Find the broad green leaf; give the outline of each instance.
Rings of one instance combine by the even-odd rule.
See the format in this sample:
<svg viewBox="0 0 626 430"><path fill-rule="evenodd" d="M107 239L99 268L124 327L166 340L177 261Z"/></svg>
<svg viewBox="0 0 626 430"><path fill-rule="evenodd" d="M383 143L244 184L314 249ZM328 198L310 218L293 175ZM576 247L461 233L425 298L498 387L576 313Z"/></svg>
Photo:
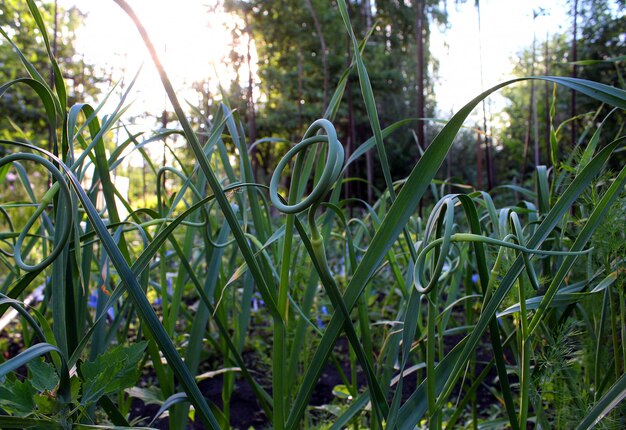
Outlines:
<svg viewBox="0 0 626 430"><path fill-rule="evenodd" d="M57 399L50 391L45 391L41 393L38 393L33 397L33 401L37 408L38 412L47 416L52 416L60 411L65 405Z"/></svg>
<svg viewBox="0 0 626 430"><path fill-rule="evenodd" d="M59 378L52 364L47 363L41 360L33 360L26 365L29 371L29 379L35 389L39 391L52 391L57 385L59 381Z"/></svg>
<svg viewBox="0 0 626 430"><path fill-rule="evenodd" d="M30 382L29 380L21 381L17 379L10 380L6 379L0 387L0 407L14 414L21 416L25 416L31 413L34 408L33 398L37 392Z"/></svg>
<svg viewBox="0 0 626 430"><path fill-rule="evenodd" d="M88 405L96 401L103 395L115 393L126 388L132 387L137 381L141 373L138 366L148 342L140 342L130 346L120 345L108 351L99 356L93 361L83 363L80 367L81 375L83 382L81 404Z"/></svg>

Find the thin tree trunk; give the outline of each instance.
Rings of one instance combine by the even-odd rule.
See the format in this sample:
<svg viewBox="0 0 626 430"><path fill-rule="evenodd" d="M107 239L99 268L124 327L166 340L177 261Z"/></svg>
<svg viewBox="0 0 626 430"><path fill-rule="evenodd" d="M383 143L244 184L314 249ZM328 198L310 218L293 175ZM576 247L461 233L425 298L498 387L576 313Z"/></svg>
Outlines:
<svg viewBox="0 0 626 430"><path fill-rule="evenodd" d="M530 108L532 113L533 123L533 135L534 157L534 164L535 168L540 165L539 148L538 119L537 108L537 103L535 93L535 82L533 79L531 82L531 99ZM531 71L531 76L535 76L536 48L536 36L534 30L533 32L532 58ZM533 23L537 15L533 10Z"/></svg>
<svg viewBox="0 0 626 430"><path fill-rule="evenodd" d="M368 201L369 203L373 203L374 199L373 193L374 173L374 165L373 154L372 149L366 153L366 161L367 177L368 185L367 189ZM371 25L371 7L369 7L369 1L367 1L363 10L364 14L365 22L365 31L366 33Z"/></svg>
<svg viewBox="0 0 626 430"><path fill-rule="evenodd" d="M302 53L301 48L298 48L297 59L298 60L297 65L297 99L298 112L297 123L298 133L302 132L302 119L303 115L302 111L303 93L303 64Z"/></svg>
<svg viewBox="0 0 626 430"><path fill-rule="evenodd" d="M367 199L369 203L373 203L374 199L374 190L373 186L374 182L374 163L372 150L370 150L365 153L366 164L367 194ZM353 144L356 148L356 123L352 104L351 89L348 96L349 102L349 109L351 113L351 134L353 137ZM366 6L360 10L362 10L366 28L365 33L371 25L371 7ZM350 6L350 2L348 2L348 6Z"/></svg>
<svg viewBox="0 0 626 430"><path fill-rule="evenodd" d="M577 62L577 32L578 4L578 0L574 0L574 14L572 46L572 62ZM570 117L573 118L577 115L576 103L576 92L572 90L571 95ZM576 143L577 128L575 119L571 123L571 144L573 147ZM577 65L572 65L571 77L576 78L577 76Z"/></svg>
<svg viewBox="0 0 626 430"><path fill-rule="evenodd" d="M416 82L417 90L417 130L418 143L423 150L427 146L425 134L425 90L424 86L425 80L425 53L424 44L425 30L427 25L425 13L426 0L417 0L415 4L416 20L416 29L415 36L416 40L417 70L417 78Z"/></svg>
<svg viewBox="0 0 626 430"><path fill-rule="evenodd" d="M486 101L482 100L483 120L484 139L485 147L485 158L487 174L487 185L488 189L492 188L494 184L494 179L490 145L490 140L488 136L488 126L486 110ZM481 21L480 2L476 0L475 6L477 11L478 27L478 36L480 72L481 88L481 92L484 88L483 75L482 45L482 30Z"/></svg>
<svg viewBox="0 0 626 430"><path fill-rule="evenodd" d="M371 0L364 0L363 3L363 14L365 22L365 27L366 31L368 31L372 24L371 4Z"/></svg>
<svg viewBox="0 0 626 430"><path fill-rule="evenodd" d="M553 84L547 82L545 83L544 116L545 129L544 136L546 152L546 165L550 167L551 161L550 131L550 91ZM544 57L545 55L545 74L547 77L550 73L549 64L549 34L547 31L546 35L545 50Z"/></svg>
<svg viewBox="0 0 626 430"><path fill-rule="evenodd" d="M452 168L451 163L452 165L452 159L453 147L451 147L446 157L446 179L447 183L448 183L446 187L448 195L450 192L451 194L451 188Z"/></svg>
<svg viewBox="0 0 626 430"><path fill-rule="evenodd" d="M522 169L522 178L525 178L530 145L531 133L531 127L534 127L534 137L533 141L534 145L534 163L535 169L539 162L538 135L538 125L535 92L534 80L530 82L531 87L525 136L524 145L524 155ZM530 76L535 76L536 49L536 34L534 30L535 26L535 21L538 15L533 9L533 32L532 57L530 67Z"/></svg>
<svg viewBox="0 0 626 430"><path fill-rule="evenodd" d="M163 109L161 118L162 128L166 130L168 123L168 117L166 108ZM165 136L163 139L163 167L167 166L167 161L166 152L167 150ZM167 195L166 182L166 176L167 175L163 174L162 184L163 194L164 203Z"/></svg>
<svg viewBox="0 0 626 430"><path fill-rule="evenodd" d="M372 150L368 150L366 154L367 183L368 181L367 192L368 201L371 205L374 202L373 189L374 174L373 171L373 157Z"/></svg>
<svg viewBox="0 0 626 430"><path fill-rule="evenodd" d="M416 124L416 132L419 147L424 151L427 146L425 131L425 104L424 100L425 96L424 83L425 56L424 45L424 37L426 21L425 10L426 0L415 0L415 35L417 64L416 79L417 105L417 116L418 120ZM420 199L418 211L420 217L422 216L424 200Z"/></svg>
<svg viewBox="0 0 626 430"><path fill-rule="evenodd" d="M314 25L317 34L320 42L321 47L323 74L323 110L325 110L328 104L329 80L329 71L327 61L327 48L320 22L313 6L310 0L305 0L305 3L311 15Z"/></svg>
<svg viewBox="0 0 626 430"><path fill-rule="evenodd" d="M487 189L490 190L494 187L494 182L493 165L491 157L491 142L487 134L487 120L485 120L485 158L487 162Z"/></svg>
<svg viewBox="0 0 626 430"><path fill-rule="evenodd" d="M248 14L247 10L244 14L244 18L245 30L248 38L247 41L247 49L246 58L248 70L247 109L248 107L248 130L249 140L252 144L256 139L257 135L255 107L253 90L254 82L254 78L252 70L251 45L252 39L252 34L248 19ZM255 150L251 156L253 167L256 166Z"/></svg>
<svg viewBox="0 0 626 430"><path fill-rule="evenodd" d="M538 115L536 103L534 100L533 107L533 129L534 135L533 133L534 139L534 162L536 167L540 165L540 151L539 142ZM532 91L534 92L534 87ZM534 93L533 97L534 99Z"/></svg>
<svg viewBox="0 0 626 430"><path fill-rule="evenodd" d="M346 93L348 108L348 135L346 149L346 159L348 159L352 153L354 148L356 148L356 133L354 119L352 95L352 83L350 77L348 77ZM347 198L353 197L354 195L352 182L348 181L345 184L345 194ZM346 41L346 48L345 55L346 67L349 67L351 62L350 49L350 44L347 38ZM346 168L345 177L350 179L352 172L352 166L347 164Z"/></svg>
<svg viewBox="0 0 626 430"><path fill-rule="evenodd" d="M533 103L532 96L529 100L529 105L528 114L525 133L524 144L523 162L522 169L522 178L525 177L528 161L529 152L530 144L531 128L532 116L532 101Z"/></svg>
<svg viewBox="0 0 626 430"><path fill-rule="evenodd" d="M476 147L477 168L476 179L476 185L478 190L483 190L482 176L483 178L483 171L482 154L481 145L483 141L481 137L480 132L477 132Z"/></svg>

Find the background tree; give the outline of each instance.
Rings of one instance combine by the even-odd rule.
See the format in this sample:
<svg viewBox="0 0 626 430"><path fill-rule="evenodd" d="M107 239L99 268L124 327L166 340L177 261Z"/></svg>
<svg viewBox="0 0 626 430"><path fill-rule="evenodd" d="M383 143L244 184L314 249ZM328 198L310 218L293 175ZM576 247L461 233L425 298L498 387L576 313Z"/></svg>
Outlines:
<svg viewBox="0 0 626 430"><path fill-rule="evenodd" d="M577 10L578 30L576 41L577 62L572 65L572 35L570 31L549 36L549 40L538 41L534 61L532 48L528 48L520 53L514 72L517 76L530 75L533 68L536 74L546 74L569 77L573 66L577 66L578 77L624 88L623 38L626 25L625 4L624 0L578 0ZM500 118L501 127L498 133L504 149L495 154L498 178L509 180L531 172L536 164L531 156L519 155L519 148L524 148L528 136L539 135L539 164L550 164L549 132L550 128L550 109L553 98L553 85L547 85L535 90L544 92L544 97L536 96L537 121L529 121L530 83L525 82L505 89L502 93L508 98L509 104ZM554 101L556 114L553 120L555 128L562 124L560 145L571 148L570 136L573 128L579 129L576 134L578 142L584 144L591 136L582 134L587 126L592 126L606 116L611 109L603 108L597 112L598 107L590 102L589 98L579 94L575 100L576 117L571 121L571 92L557 88ZM613 140L624 125L624 115L612 115L604 126L600 145ZM624 161L623 153L618 153L610 160L615 167ZM543 43L543 50L538 47Z"/></svg>
<svg viewBox="0 0 626 430"><path fill-rule="evenodd" d="M83 56L78 54L75 49L76 31L80 26L84 16L75 6L67 10L56 6L54 2L46 1L40 8L48 29L57 29L56 34L49 34L50 39L56 48L56 57L65 79L69 106L78 101L85 101L85 97L94 97L100 92L98 84L109 81L103 70L96 74L94 68L85 62ZM13 140L28 140L36 144L49 149L50 133L42 103L33 90L23 85L13 85L0 99L0 139ZM43 76L52 82L52 72L41 36L25 2L17 0L3 0L0 10L0 27L4 32ZM5 83L20 77L28 77L26 70L8 40L0 35L0 83ZM7 186L0 191L6 198L10 192L11 199L20 200L27 197L21 186L15 186L15 175L3 176ZM31 178L36 185L39 180L42 186L47 185L48 177L42 170ZM0 155L6 154L7 149L3 144L0 148ZM33 37L37 37L38 43L33 43Z"/></svg>
<svg viewBox="0 0 626 430"><path fill-rule="evenodd" d="M86 63L81 55L77 54L75 47L76 31L82 24L84 16L80 10L75 7L66 10L60 7L55 8L54 2L48 1L41 5L42 14L50 30L55 28L55 11L57 35L49 34L51 41L56 38L56 55L60 68L64 71L68 94L68 104L72 105L78 100L84 100L86 96L94 98L100 91L97 84L109 81L103 71L95 72L94 67ZM0 136L7 139L16 132L7 119L8 117L25 132L28 138L35 141L46 138L48 132L39 100L31 91L22 86L15 86L0 99ZM0 26L43 76L51 76L51 71L43 43L32 43L32 37L39 32L25 2L14 0L3 0L0 18ZM26 72L18 57L9 42L4 38L0 38L0 82L7 82L13 79L26 76Z"/></svg>
<svg viewBox="0 0 626 430"><path fill-rule="evenodd" d="M578 77L585 79L597 81L624 89L626 85L624 79L626 75L626 60L624 56L624 49L626 22L626 0L579 0L580 4L579 15L582 22L578 44L578 58L581 62L578 66ZM624 115L618 115L611 119L605 126L605 132L602 138L604 144L615 138L624 125ZM577 100L577 109L581 112L587 112L595 110L595 106L588 97L580 96ZM611 110L605 107L597 118L602 118ZM617 158L612 160L613 166L618 166ZM626 157L622 155L621 162L626 161Z"/></svg>
<svg viewBox="0 0 626 430"><path fill-rule="evenodd" d="M347 38L336 4L320 0L274 0L270 1L225 1L225 7L245 18L256 45L260 96L256 104L256 131L258 136L276 137L292 141L298 140L312 121L321 116L342 72L351 61L351 44ZM434 115L435 107L432 91L432 81L437 68L428 48L429 22L445 23L446 14L439 1L400 2L382 0L378 1L347 2L356 34L362 38L373 25L373 32L363 53L375 94L381 123L383 127L403 118L429 117ZM346 88L347 103L343 103L335 121L345 145L350 152L372 135L358 85L351 76ZM394 179L404 177L409 173L408 168L418 156L417 142L407 128L385 140ZM372 150L368 167L365 159L356 163L350 175L369 178L368 182L381 189L384 185ZM286 144L264 144L257 155L257 162L262 170L269 169L274 159L287 150ZM243 95L242 89L233 88L232 98L248 121L253 113L249 110L252 105ZM353 191L362 196L368 195L367 190L361 187ZM418 9L425 18L418 24L416 20ZM418 39L424 44L418 50Z"/></svg>

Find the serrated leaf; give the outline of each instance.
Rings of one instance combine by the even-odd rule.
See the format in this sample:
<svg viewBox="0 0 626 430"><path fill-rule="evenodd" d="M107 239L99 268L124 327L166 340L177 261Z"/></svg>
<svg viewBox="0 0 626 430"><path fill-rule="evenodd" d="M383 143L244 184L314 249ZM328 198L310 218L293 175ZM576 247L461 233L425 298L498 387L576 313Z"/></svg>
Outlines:
<svg viewBox="0 0 626 430"><path fill-rule="evenodd" d="M146 341L129 346L121 345L112 349L99 356L94 361L83 363L80 368L83 380L83 386L81 404L86 405L97 401L102 395L119 392L121 390L134 386L140 375L140 371L137 366L147 345Z"/></svg>
<svg viewBox="0 0 626 430"><path fill-rule="evenodd" d="M47 390L42 393L37 394L32 398L39 411L44 414L49 416L55 414L61 410L64 404L58 400L50 391Z"/></svg>
<svg viewBox="0 0 626 430"><path fill-rule="evenodd" d="M36 390L40 392L47 391L53 391L59 382L59 378L52 364L39 360L33 360L27 364L31 383Z"/></svg>
<svg viewBox="0 0 626 430"><path fill-rule="evenodd" d="M77 403L80 393L81 385L82 385L80 380L78 376L73 376L70 380L70 384L71 402L73 403Z"/></svg>
<svg viewBox="0 0 626 430"><path fill-rule="evenodd" d="M16 379L11 381L7 379L0 388L0 406L7 411L19 416L24 416L32 411L34 407L33 401L32 399L36 392L29 380L23 382Z"/></svg>

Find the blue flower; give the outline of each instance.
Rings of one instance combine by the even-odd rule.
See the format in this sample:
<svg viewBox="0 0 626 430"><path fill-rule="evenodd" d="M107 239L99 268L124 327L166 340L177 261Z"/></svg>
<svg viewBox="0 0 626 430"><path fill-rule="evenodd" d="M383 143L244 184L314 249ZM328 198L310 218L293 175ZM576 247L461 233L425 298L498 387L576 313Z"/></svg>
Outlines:
<svg viewBox="0 0 626 430"><path fill-rule="evenodd" d="M252 298L252 311L255 312L259 311L259 309L265 305L265 303L258 292L254 294Z"/></svg>
<svg viewBox="0 0 626 430"><path fill-rule="evenodd" d="M324 304L320 309L321 314L318 314L317 319L317 327L321 329L325 327L325 325L322 318L322 315L325 316L329 315L327 307Z"/></svg>
<svg viewBox="0 0 626 430"><path fill-rule="evenodd" d="M473 273L471 279L474 284L477 284L479 280L479 278L478 274L474 273L474 275Z"/></svg>
<svg viewBox="0 0 626 430"><path fill-rule="evenodd" d="M93 293L89 295L88 302L88 307L95 309L97 309L98 302L98 298L97 294ZM108 307L107 313L110 319L114 319L114 311L112 307Z"/></svg>
<svg viewBox="0 0 626 430"><path fill-rule="evenodd" d="M324 324L322 320L321 316L318 315L317 318L317 324L318 328L323 329L325 325Z"/></svg>
<svg viewBox="0 0 626 430"><path fill-rule="evenodd" d="M35 289L32 295L33 299L38 302L40 302L44 300L44 289L45 285L43 284L42 284Z"/></svg>
<svg viewBox="0 0 626 430"><path fill-rule="evenodd" d="M95 309L97 306L97 295L95 294L91 294L89 297L88 302L88 306Z"/></svg>

